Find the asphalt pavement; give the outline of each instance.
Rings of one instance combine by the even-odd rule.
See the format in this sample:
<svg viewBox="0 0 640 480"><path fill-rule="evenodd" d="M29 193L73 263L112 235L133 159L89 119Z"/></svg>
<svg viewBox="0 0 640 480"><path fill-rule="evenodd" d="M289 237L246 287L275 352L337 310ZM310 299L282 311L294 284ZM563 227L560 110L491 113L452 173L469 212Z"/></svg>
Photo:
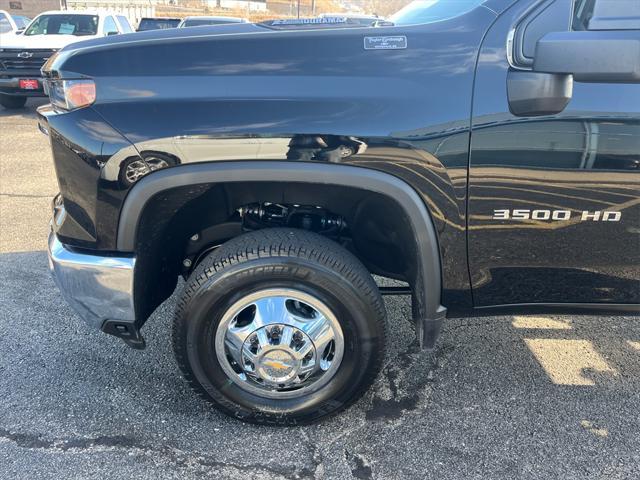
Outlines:
<svg viewBox="0 0 640 480"><path fill-rule="evenodd" d="M51 198L58 191L47 138L37 130L34 107L44 102L30 100L25 110L10 112L0 109L0 479L234 479L423 479L580 479L585 478L640 479L640 318L628 317L497 317L448 321L436 352L427 354L416 349L407 298L388 299L390 349L383 371L371 392L345 413L317 425L299 428L275 428L246 425L220 414L190 391L173 360L170 344L170 324L176 296L159 308L143 329L149 347L134 352L117 339L89 330L61 299L48 272L45 249Z"/></svg>

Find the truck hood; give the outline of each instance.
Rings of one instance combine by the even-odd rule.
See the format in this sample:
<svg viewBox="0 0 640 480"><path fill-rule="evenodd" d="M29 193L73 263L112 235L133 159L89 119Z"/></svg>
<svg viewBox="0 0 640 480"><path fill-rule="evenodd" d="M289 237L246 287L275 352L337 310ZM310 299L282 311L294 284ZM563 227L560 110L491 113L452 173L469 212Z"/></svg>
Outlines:
<svg viewBox="0 0 640 480"><path fill-rule="evenodd" d="M104 37L98 37L83 41L81 44L73 44L64 49L65 52L69 52L82 49L96 47L101 48L117 47L123 44L142 43L159 41L186 39L195 37L249 33L267 30L254 24L242 23L237 24L229 24L197 27L181 28L162 29L130 33Z"/></svg>
<svg viewBox="0 0 640 480"><path fill-rule="evenodd" d="M240 34L271 33L301 30L317 30L343 28L362 28L360 24L338 21L331 21L339 19L327 19L323 22L316 22L324 19L302 19L298 21L292 20L290 24L283 21L270 21L258 24L246 23L237 23L196 27L182 28L160 29L106 37L100 37L86 40L79 44L74 44L64 49L65 53L86 48L103 48L116 47L126 44L186 40L201 37L207 37L224 36Z"/></svg>
<svg viewBox="0 0 640 480"><path fill-rule="evenodd" d="M86 36L62 35L31 35L27 36L23 35L12 35L2 36L2 48L45 49L60 49L71 44L96 37Z"/></svg>

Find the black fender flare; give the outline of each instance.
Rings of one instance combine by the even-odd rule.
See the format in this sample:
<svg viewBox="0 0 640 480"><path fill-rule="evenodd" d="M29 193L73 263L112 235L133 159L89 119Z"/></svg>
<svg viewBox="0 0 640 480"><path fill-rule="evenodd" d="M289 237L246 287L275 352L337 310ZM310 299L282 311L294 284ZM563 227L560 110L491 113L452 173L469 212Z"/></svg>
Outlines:
<svg viewBox="0 0 640 480"><path fill-rule="evenodd" d="M413 316L418 328L418 337L422 346L432 348L439 333L442 322L446 315L446 308L441 305L442 285L442 268L437 233L431 217L424 203L412 187L395 176L375 170L345 165L304 162L268 161L236 161L232 162L216 162L186 165L154 172L136 183L126 197L120 216L117 239L117 249L121 252L134 252L138 223L147 203L157 194L170 189L192 185L243 182L285 182L343 186L374 192L395 201L404 211L410 221L420 265L416 270L418 276L411 282L413 293L412 298Z"/></svg>

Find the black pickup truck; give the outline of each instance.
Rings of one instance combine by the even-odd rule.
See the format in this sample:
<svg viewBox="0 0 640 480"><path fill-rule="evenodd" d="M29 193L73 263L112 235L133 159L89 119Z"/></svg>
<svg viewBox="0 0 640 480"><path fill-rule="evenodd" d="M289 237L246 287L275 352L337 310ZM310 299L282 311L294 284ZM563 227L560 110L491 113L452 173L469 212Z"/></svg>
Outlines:
<svg viewBox="0 0 640 480"><path fill-rule="evenodd" d="M362 27L339 17L138 33L78 43L60 50L43 68L51 104L39 108L40 129L49 135L61 193L54 199L49 263L62 294L91 326L118 337L136 349L146 346L140 331L149 315L175 291L180 276L186 280L173 323L173 346L184 375L197 392L229 414L245 421L274 424L305 424L346 408L372 384L384 357L387 320L382 295L410 295L419 345L432 349L446 317L549 313L637 314L640 309L640 11L636 0L446 0L417 2L375 27Z"/></svg>

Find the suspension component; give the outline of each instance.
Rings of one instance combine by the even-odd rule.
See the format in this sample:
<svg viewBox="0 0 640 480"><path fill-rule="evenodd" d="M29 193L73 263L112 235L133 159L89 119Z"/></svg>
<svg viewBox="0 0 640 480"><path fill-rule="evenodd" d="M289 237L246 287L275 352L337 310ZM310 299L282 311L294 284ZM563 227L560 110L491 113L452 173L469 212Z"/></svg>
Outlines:
<svg viewBox="0 0 640 480"><path fill-rule="evenodd" d="M314 232L331 237L339 237L347 228L347 224L343 217L332 213L322 207L268 203L257 203L241 207L238 212L243 222L243 227L248 230L254 230L262 228L283 227L297 228Z"/></svg>

